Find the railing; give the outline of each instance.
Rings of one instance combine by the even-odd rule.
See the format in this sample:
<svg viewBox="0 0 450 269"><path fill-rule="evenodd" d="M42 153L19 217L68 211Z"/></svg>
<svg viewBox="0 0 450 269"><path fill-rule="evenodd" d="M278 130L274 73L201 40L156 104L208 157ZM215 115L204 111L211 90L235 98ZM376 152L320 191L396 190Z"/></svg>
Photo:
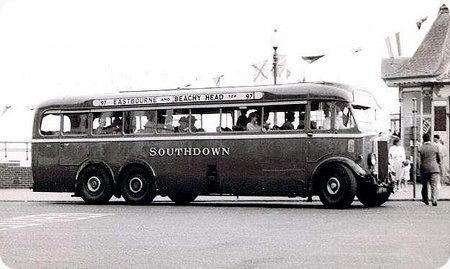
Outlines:
<svg viewBox="0 0 450 269"><path fill-rule="evenodd" d="M31 161L31 143L28 141L0 141L0 162L4 163L20 165L23 166L23 165L28 166Z"/></svg>

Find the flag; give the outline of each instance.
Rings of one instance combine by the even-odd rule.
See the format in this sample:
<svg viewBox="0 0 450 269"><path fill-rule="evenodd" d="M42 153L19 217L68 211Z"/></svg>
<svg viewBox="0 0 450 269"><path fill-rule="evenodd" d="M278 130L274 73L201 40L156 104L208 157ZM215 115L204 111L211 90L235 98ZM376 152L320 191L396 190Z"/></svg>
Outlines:
<svg viewBox="0 0 450 269"><path fill-rule="evenodd" d="M281 75L283 72L286 66L287 56L285 55L278 55L277 70L277 77L281 77ZM273 66L271 71L273 72Z"/></svg>
<svg viewBox="0 0 450 269"><path fill-rule="evenodd" d="M416 25L419 31L421 29L421 25L426 21L428 17L425 17L416 22Z"/></svg>
<svg viewBox="0 0 450 269"><path fill-rule="evenodd" d="M11 106L9 105L5 105L7 106L3 106L0 111L0 116L2 116L6 113L9 108L10 110Z"/></svg>
<svg viewBox="0 0 450 269"><path fill-rule="evenodd" d="M264 60L264 61L257 63L251 65L251 67L254 72L254 77L253 82L259 82L268 79L268 71L269 69L268 64L268 60Z"/></svg>
<svg viewBox="0 0 450 269"><path fill-rule="evenodd" d="M395 34L397 47L398 56L400 57L402 53L401 52L401 48L400 37L400 33L398 32Z"/></svg>
<svg viewBox="0 0 450 269"><path fill-rule="evenodd" d="M288 69L286 69L286 79L290 79L289 78L291 75L291 71Z"/></svg>
<svg viewBox="0 0 450 269"><path fill-rule="evenodd" d="M221 76L214 77L213 80L216 87L220 87L221 79L225 76L223 75L219 75Z"/></svg>
<svg viewBox="0 0 450 269"><path fill-rule="evenodd" d="M388 35L385 39L386 47L387 45L388 54L390 58L394 58L394 55L392 49L391 41L389 36Z"/></svg>
<svg viewBox="0 0 450 269"><path fill-rule="evenodd" d="M311 64L312 63L318 60L324 56L326 55L322 54L319 54L321 55L306 56L302 56L302 59L307 62Z"/></svg>
<svg viewBox="0 0 450 269"><path fill-rule="evenodd" d="M350 50L352 51L350 52L355 53L357 53L363 50L362 49L361 47L357 47Z"/></svg>

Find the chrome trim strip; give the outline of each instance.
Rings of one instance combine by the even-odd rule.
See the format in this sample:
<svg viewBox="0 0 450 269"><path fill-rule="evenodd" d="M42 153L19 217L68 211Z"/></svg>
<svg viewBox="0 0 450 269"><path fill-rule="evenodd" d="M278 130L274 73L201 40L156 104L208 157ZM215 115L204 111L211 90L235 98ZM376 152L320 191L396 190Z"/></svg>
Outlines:
<svg viewBox="0 0 450 269"><path fill-rule="evenodd" d="M67 138L33 139L32 138L31 143L61 143L102 142L126 142L157 141L162 141L205 140L238 140L261 139L290 139L307 138L311 139L322 138L346 138L350 139L355 138L360 138L372 135L367 133L361 134L332 134L314 133L311 137L304 133L285 133L287 134L272 133L236 134L222 134L224 133L216 135L183 135L161 136L156 135L154 136L143 136L111 137L79 138Z"/></svg>

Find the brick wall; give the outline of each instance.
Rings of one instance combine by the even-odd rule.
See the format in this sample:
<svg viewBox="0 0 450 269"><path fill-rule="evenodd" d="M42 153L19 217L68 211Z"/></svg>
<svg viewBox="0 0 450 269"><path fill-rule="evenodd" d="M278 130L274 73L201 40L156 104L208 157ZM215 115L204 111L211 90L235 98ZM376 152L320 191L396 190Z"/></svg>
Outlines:
<svg viewBox="0 0 450 269"><path fill-rule="evenodd" d="M23 167L16 165L12 165L0 163L0 189L14 188L19 189L28 188L32 188L32 182L33 184L32 176L31 167Z"/></svg>

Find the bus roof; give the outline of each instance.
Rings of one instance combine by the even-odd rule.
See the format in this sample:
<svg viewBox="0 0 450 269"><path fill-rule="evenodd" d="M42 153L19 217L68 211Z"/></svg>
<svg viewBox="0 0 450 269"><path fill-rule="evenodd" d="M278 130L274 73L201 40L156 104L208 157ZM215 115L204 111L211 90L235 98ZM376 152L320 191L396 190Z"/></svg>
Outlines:
<svg viewBox="0 0 450 269"><path fill-rule="evenodd" d="M77 109L122 107L131 106L151 106L159 104L188 104L211 103L219 101L226 102L248 102L249 99L262 101L310 99L319 99L340 100L352 103L355 101L355 89L343 84L324 82L315 82L311 83L302 83L275 85L251 86L229 87L197 88L184 88L157 90L125 91L111 94L65 97L50 99L37 106L37 110L57 109L68 108Z"/></svg>

